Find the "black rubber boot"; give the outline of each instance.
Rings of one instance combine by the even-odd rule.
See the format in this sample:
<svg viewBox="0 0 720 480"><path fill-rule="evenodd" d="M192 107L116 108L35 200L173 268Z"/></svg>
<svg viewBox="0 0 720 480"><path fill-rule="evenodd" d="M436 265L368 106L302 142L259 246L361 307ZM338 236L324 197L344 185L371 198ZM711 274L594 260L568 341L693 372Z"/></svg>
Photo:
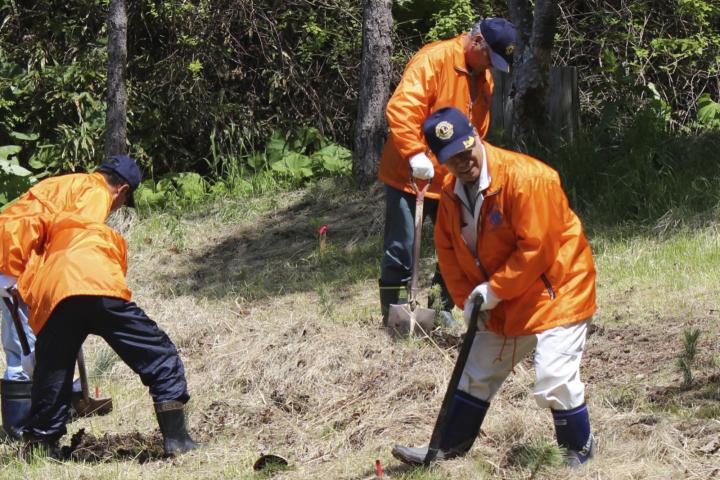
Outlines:
<svg viewBox="0 0 720 480"><path fill-rule="evenodd" d="M186 452L198 448L198 444L189 436L186 427L183 403L178 401L167 401L154 404L156 415L163 437L165 454L171 456Z"/></svg>
<svg viewBox="0 0 720 480"><path fill-rule="evenodd" d="M399 300L401 291L405 291L406 285L401 283L386 283L381 280L378 281L379 287L381 309L383 325L387 327L389 306L392 304L397 304Z"/></svg>
<svg viewBox="0 0 720 480"><path fill-rule="evenodd" d="M489 403L474 397L462 391L457 391L449 408L446 422L442 427L442 434L437 452L432 461L442 461L466 454L472 446L479 432L486 413L489 407ZM416 448L397 445L392 450L393 456L404 463L412 465L423 465L430 447L422 447Z"/></svg>
<svg viewBox="0 0 720 480"><path fill-rule="evenodd" d="M31 408L31 397L32 381L13 381L4 379L0 381L0 408L1 412L3 429L13 440L20 440L17 429L28 416Z"/></svg>

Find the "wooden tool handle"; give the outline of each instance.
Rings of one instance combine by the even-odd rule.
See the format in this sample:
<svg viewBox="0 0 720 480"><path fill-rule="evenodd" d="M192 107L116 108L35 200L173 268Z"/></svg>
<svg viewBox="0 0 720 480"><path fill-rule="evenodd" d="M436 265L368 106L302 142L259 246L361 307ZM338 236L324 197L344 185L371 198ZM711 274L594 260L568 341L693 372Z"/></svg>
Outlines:
<svg viewBox="0 0 720 480"><path fill-rule="evenodd" d="M438 454L439 446L443 433L443 428L445 425L449 407L455 394L471 348L477 332L477 325L483 301L482 295L477 295L475 299L471 316L466 334L462 345L438 415L424 462L424 466L429 466Z"/></svg>
<svg viewBox="0 0 720 480"><path fill-rule="evenodd" d="M78 352L77 358L77 362L79 373L81 385L83 400L88 403L89 399L89 389L88 378L82 345Z"/></svg>
<svg viewBox="0 0 720 480"><path fill-rule="evenodd" d="M19 299L15 291L11 291L13 298L12 302L8 297L2 297L5 305L10 313L12 319L20 341L22 352L25 356L30 355L31 351L24 327L19 315Z"/></svg>

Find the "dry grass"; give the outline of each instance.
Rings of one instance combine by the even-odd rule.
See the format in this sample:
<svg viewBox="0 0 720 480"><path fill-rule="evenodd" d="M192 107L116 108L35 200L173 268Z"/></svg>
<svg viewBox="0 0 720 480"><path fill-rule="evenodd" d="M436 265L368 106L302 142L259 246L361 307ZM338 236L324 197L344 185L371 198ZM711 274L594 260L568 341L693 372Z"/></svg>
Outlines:
<svg viewBox="0 0 720 480"><path fill-rule="evenodd" d="M519 463L518 452L544 448L555 443L550 413L536 407L529 393L534 377L529 361L517 368L493 403L480 437L468 456L441 464L427 471L407 469L389 455L394 442L418 445L428 442L462 330L458 328L436 338L436 342L391 340L380 328L375 283L382 215L381 193L351 194L320 188L310 192L283 194L273 202L261 198L244 205L216 205L178 219L166 214L154 219L120 218L117 224L131 240L130 281L138 304L169 333L181 351L191 389L190 420L194 435L205 444L201 450L172 460L131 458L111 451L104 461L60 463L42 458L29 464L16 460L14 445L0 445L0 475L4 478L268 478L251 472L252 461L261 453L281 454L290 460L291 469L272 476L279 479L375 479L374 460L380 458L389 479L530 479L535 466ZM701 388L713 389L714 355L718 348L716 318L702 298L685 311L668 311L641 327L599 314L600 328L590 337L583 373L588 383L588 401L598 444L597 458L577 473L549 464L537 469L534 478L583 479L706 479L720 476L720 428L718 418L696 418L697 407L720 400L720 396L699 395ZM93 381L115 398L116 411L108 417L79 420L69 426L71 433L81 428L98 437L110 433L132 438L140 432L149 445L158 440L150 399L141 383L123 363L109 365ZM698 347L706 369L698 373L699 388L687 391L657 390L679 384L674 359L680 348L678 333L690 323L707 330ZM613 298L613 311L618 311L620 294L601 270L600 302ZM329 250L321 253L313 233L319 222L330 224ZM86 347L91 367L96 356L108 363L102 342L93 338ZM628 317L640 312L634 302L626 305ZM423 262L427 279L431 275L432 261ZM241 208L243 215L227 215L227 209ZM599 259L599 264L624 260Z"/></svg>

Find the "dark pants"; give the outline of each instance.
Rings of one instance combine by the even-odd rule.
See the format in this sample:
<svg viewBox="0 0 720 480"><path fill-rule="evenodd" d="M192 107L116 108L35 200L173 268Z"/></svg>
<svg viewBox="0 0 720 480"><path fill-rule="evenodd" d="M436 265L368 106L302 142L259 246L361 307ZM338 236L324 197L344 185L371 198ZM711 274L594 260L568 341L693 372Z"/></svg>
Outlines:
<svg viewBox="0 0 720 480"><path fill-rule="evenodd" d="M386 185L385 189L386 209L386 215L380 279L381 283L386 285L401 284L406 284L410 281L412 273L414 237L414 223L416 200L416 196ZM443 309L451 310L454 306L437 266L432 282L433 285L439 284L441 288L441 299L443 303ZM429 217L434 225L439 201L425 198L423 212L423 220Z"/></svg>
<svg viewBox="0 0 720 480"><path fill-rule="evenodd" d="M174 345L168 336L134 303L115 298L94 296L75 296L63 300L55 309L37 337L35 346L36 358L32 391L32 405L29 418L24 425L24 432L39 437L58 438L65 434L69 412L74 369L78 352L88 334L101 336L129 367L139 375L144 385L149 387L150 394L155 402L178 400L184 403L189 399L183 364Z"/></svg>

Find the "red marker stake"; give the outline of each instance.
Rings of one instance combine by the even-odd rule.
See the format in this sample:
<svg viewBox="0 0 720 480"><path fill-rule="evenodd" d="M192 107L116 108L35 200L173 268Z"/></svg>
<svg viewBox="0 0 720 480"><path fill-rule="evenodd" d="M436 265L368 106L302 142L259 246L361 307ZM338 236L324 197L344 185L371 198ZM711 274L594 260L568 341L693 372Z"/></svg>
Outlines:
<svg viewBox="0 0 720 480"><path fill-rule="evenodd" d="M99 388L96 384L95 389L95 398L99 398Z"/></svg>
<svg viewBox="0 0 720 480"><path fill-rule="evenodd" d="M375 463L377 476L378 479L382 479L383 477L383 471L381 463L379 459L376 459Z"/></svg>
<svg viewBox="0 0 720 480"><path fill-rule="evenodd" d="M321 253L324 251L326 243L326 237L328 230L329 229L327 224L325 224L320 227L318 231L319 239L319 249Z"/></svg>

